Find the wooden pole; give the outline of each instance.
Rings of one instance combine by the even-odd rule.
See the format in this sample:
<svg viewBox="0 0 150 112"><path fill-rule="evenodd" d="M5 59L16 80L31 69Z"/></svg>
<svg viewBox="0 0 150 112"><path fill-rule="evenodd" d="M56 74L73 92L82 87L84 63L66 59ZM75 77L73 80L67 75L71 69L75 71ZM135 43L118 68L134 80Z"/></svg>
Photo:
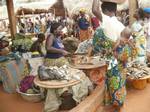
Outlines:
<svg viewBox="0 0 150 112"><path fill-rule="evenodd" d="M138 5L137 4L137 0L128 0L129 2L129 21L130 27L132 25L135 20L135 18L133 16L135 12L135 10L136 10Z"/></svg>
<svg viewBox="0 0 150 112"><path fill-rule="evenodd" d="M14 7L13 0L6 0L7 8L9 21L10 27L11 35L13 38L16 33L16 20L14 11Z"/></svg>

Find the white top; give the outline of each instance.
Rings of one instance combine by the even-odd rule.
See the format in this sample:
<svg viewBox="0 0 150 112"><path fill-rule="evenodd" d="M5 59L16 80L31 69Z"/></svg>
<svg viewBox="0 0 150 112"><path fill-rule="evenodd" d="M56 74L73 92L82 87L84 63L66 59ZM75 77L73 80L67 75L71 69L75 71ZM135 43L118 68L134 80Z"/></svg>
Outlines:
<svg viewBox="0 0 150 112"><path fill-rule="evenodd" d="M135 21L132 25L131 27L132 31L137 32L139 32L142 28L141 21Z"/></svg>
<svg viewBox="0 0 150 112"><path fill-rule="evenodd" d="M122 31L123 31L125 27L117 18L118 17L112 16L114 17L110 17L106 15L102 14L103 19L102 17L103 22L102 20L102 25L101 26L104 30L105 35L113 41L116 42L117 39L120 38L120 35Z"/></svg>
<svg viewBox="0 0 150 112"><path fill-rule="evenodd" d="M147 51L150 52L150 18L147 25L147 31L146 29L147 37Z"/></svg>

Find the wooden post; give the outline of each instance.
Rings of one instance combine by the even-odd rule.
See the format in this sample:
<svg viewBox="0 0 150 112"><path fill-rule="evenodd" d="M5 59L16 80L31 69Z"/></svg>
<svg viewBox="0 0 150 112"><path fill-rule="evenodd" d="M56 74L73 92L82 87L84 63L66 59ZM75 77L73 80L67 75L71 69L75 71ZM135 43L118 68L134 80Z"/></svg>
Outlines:
<svg viewBox="0 0 150 112"><path fill-rule="evenodd" d="M135 20L135 18L133 16L135 12L135 10L136 10L138 5L137 4L137 0L128 0L129 2L129 21L130 27L132 25Z"/></svg>
<svg viewBox="0 0 150 112"><path fill-rule="evenodd" d="M13 38L16 33L16 19L14 11L14 7L13 0L6 0L7 8L9 21L11 33L11 35Z"/></svg>

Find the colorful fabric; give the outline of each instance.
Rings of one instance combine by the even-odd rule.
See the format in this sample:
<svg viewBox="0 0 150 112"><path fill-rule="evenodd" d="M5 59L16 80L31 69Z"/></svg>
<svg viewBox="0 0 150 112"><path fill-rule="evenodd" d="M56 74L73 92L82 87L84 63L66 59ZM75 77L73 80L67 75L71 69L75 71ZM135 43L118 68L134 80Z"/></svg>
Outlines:
<svg viewBox="0 0 150 112"><path fill-rule="evenodd" d="M0 76L2 79L4 90L9 93L13 93L16 92L16 89L22 79L29 74L29 70L26 60L22 59L23 60L19 60L15 61L17 60L10 61L6 61L0 64Z"/></svg>
<svg viewBox="0 0 150 112"><path fill-rule="evenodd" d="M81 39L78 39L82 42L86 40L91 38L92 34L92 32L90 28L86 29L88 30L84 30L80 29L79 34L79 38Z"/></svg>
<svg viewBox="0 0 150 112"><path fill-rule="evenodd" d="M89 24L89 23L85 17L81 17L80 19L79 17L78 24L80 29L83 30L87 30L90 25Z"/></svg>
<svg viewBox="0 0 150 112"><path fill-rule="evenodd" d="M126 68L126 64L128 59L131 54L131 53L128 46L123 46L125 47L119 46L121 47L117 48L118 58L118 64L116 64L116 66L111 66L113 67L109 70L108 71L106 75L106 83L105 100L105 104L107 105L112 104L118 106L122 106L124 102L126 95L126 86L125 88L126 80L126 75L127 71ZM113 65L113 62L115 61L110 61L112 62L111 65Z"/></svg>
<svg viewBox="0 0 150 112"><path fill-rule="evenodd" d="M21 80L20 85L20 91L24 93L26 93L28 89L32 89L33 85L34 81L33 83L35 76L27 76L22 79L24 80Z"/></svg>
<svg viewBox="0 0 150 112"><path fill-rule="evenodd" d="M135 33L135 38L134 39L136 43L137 54L136 57L137 61L139 61L141 63L146 63L146 44L147 40L146 42L146 36L144 34L144 29L140 30L142 31L136 32Z"/></svg>
<svg viewBox="0 0 150 112"><path fill-rule="evenodd" d="M150 13L150 8L144 8L143 10L145 11L143 12Z"/></svg>
<svg viewBox="0 0 150 112"><path fill-rule="evenodd" d="M107 71L106 76L106 83L105 96L104 103L107 105L113 104L118 106L122 106L124 102L126 94L126 90L125 86L126 78L125 71L126 73L126 62L131 53L128 46L119 46L116 50L116 51L118 54L118 59L116 60L114 56L113 58L113 42L107 37L105 35L102 28L98 28L95 33L93 41L94 49L95 52L99 52L103 53L105 50L105 57L109 62L110 69Z"/></svg>
<svg viewBox="0 0 150 112"><path fill-rule="evenodd" d="M97 17L93 17L92 19L91 17L91 22L94 30L95 30L100 26L100 22L98 18Z"/></svg>
<svg viewBox="0 0 150 112"><path fill-rule="evenodd" d="M107 59L108 57L111 58L112 54L113 43L109 38L105 36L104 31L102 28L98 28L95 32L94 36L93 41L94 52L96 53L101 52L102 53L107 50L107 53L104 54L110 54L108 55L107 55Z"/></svg>
<svg viewBox="0 0 150 112"><path fill-rule="evenodd" d="M86 40L82 42L78 45L78 49L77 47L76 53L88 53L88 49L92 47L92 45L93 39L88 39L90 40Z"/></svg>

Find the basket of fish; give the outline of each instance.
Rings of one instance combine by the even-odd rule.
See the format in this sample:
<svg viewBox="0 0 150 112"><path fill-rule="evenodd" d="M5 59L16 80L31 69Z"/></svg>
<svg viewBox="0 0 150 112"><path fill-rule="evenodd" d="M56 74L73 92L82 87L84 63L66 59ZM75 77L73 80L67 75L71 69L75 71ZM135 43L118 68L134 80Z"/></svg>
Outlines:
<svg viewBox="0 0 150 112"><path fill-rule="evenodd" d="M140 90L145 88L147 84L149 77L150 79L150 75L149 70L150 70L147 66L137 63L139 62L135 62L131 64L130 64L128 68L127 78L133 81L130 82L132 82L132 86L136 89L140 89Z"/></svg>

